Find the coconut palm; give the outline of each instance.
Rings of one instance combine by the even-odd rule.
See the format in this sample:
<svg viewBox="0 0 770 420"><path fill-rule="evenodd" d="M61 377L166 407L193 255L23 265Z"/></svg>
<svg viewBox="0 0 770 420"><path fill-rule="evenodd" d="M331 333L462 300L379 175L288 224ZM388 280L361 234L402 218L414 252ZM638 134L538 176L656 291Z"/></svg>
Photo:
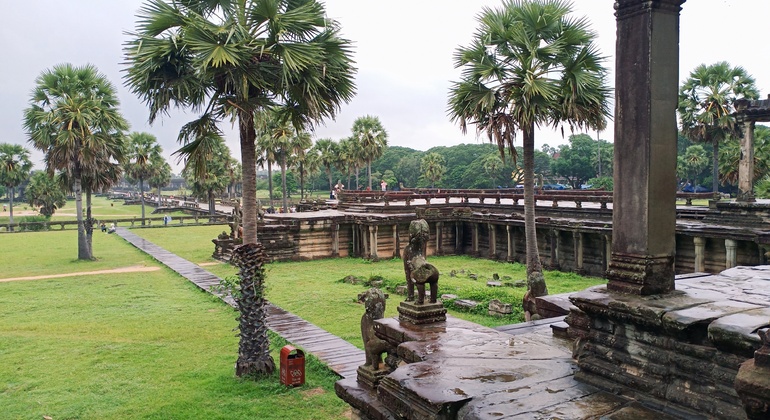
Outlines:
<svg viewBox="0 0 770 420"><path fill-rule="evenodd" d="M691 141L711 143L713 149L712 172L712 190L717 194L719 182L718 151L720 143L731 137L736 137L740 134L733 116L735 100L740 98L751 99L757 99L758 95L754 79L741 67L731 67L729 63L723 61L710 65L701 64L694 69L679 90L678 111L683 134Z"/></svg>
<svg viewBox="0 0 770 420"><path fill-rule="evenodd" d="M152 177L159 168L153 165L154 162L158 162L161 158L162 149L154 135L147 133L139 132L135 132L128 135L126 149L127 153L125 167L126 174L131 178L136 180L139 184L142 215L142 225L145 225L145 219L144 181Z"/></svg>
<svg viewBox="0 0 770 420"><path fill-rule="evenodd" d="M387 146L387 140L388 136L378 117L374 116L366 115L355 120L352 128L353 136L356 140L361 154L361 159L366 162L367 166L368 188L372 190L372 178L371 165L372 161L382 156L384 150Z"/></svg>
<svg viewBox="0 0 770 420"><path fill-rule="evenodd" d="M446 172L446 160L440 153L432 152L424 156L421 160L420 169L423 178L429 182L432 188L435 188L435 184L440 181L443 176Z"/></svg>
<svg viewBox="0 0 770 420"><path fill-rule="evenodd" d="M320 163L324 168L328 176L329 188L330 192L333 188L332 168L337 167L340 159L339 145L329 138L324 138L316 141L314 148L318 151Z"/></svg>
<svg viewBox="0 0 770 420"><path fill-rule="evenodd" d="M32 165L30 158L30 152L26 149L19 145L14 144L2 143L0 146L0 183L8 189L9 206L10 214L9 226L13 224L13 203L15 192L15 188L25 181L29 176Z"/></svg>
<svg viewBox="0 0 770 420"><path fill-rule="evenodd" d="M115 89L110 82L91 65L76 67L70 64L62 64L43 72L36 80L36 86L32 93L29 107L24 112L24 126L32 144L46 154L44 158L49 175L61 170L70 179L75 197L78 228L78 259L94 259L89 245L86 222L84 220L82 199L83 179L103 168L106 162L121 163L124 134L128 126L118 109L119 103Z"/></svg>
<svg viewBox="0 0 770 420"><path fill-rule="evenodd" d="M476 125L477 134L485 133L490 142L497 143L502 157L507 147L512 159L517 159L514 144L515 137L520 131L523 142L526 252L528 289L524 312L529 316L536 308L532 305L535 297L548 294L537 249L534 197L534 140L536 127L566 124L572 129L602 128L609 113L608 100L610 91L606 86L606 70L601 63L602 59L593 43L595 35L590 29L586 18L570 18L571 7L568 2L560 0L506 0L499 9L485 8L478 17L479 27L470 46L458 48L455 54L455 65L462 69L461 81L454 83L450 90L448 110L451 119L459 124L464 133L469 125Z"/></svg>
<svg viewBox="0 0 770 420"><path fill-rule="evenodd" d="M313 177L319 173L321 166L320 155L317 150L311 147L301 156L298 155L294 157L294 162L300 173L300 185L301 199L305 199L306 195L310 195L310 193L305 193L306 190L305 185L305 179L313 179ZM310 190L311 191L315 190L315 184L313 180Z"/></svg>

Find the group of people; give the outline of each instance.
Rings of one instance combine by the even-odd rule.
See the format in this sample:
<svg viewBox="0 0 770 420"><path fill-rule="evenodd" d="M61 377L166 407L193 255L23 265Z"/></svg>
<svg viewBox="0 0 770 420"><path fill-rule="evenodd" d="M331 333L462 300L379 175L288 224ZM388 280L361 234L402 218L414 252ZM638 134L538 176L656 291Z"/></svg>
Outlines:
<svg viewBox="0 0 770 420"><path fill-rule="evenodd" d="M103 221L100 225L100 227L101 231L106 233L109 234L113 233L116 231L116 227L117 227L115 222L112 223L109 228L108 228L104 222Z"/></svg>
<svg viewBox="0 0 770 420"><path fill-rule="evenodd" d="M342 190L344 190L344 184L341 183L341 180L338 180L337 184L334 186L331 192L330 197L332 199L338 199L339 195ZM382 193L383 192L387 191L387 189L388 183L383 179L380 184L381 188ZM366 191L370 191L372 190L368 187L367 187Z"/></svg>

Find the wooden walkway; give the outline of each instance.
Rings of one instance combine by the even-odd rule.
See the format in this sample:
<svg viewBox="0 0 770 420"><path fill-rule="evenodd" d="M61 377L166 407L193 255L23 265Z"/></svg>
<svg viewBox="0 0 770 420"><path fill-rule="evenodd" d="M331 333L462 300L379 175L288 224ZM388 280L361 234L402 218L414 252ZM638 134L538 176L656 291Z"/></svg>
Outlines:
<svg viewBox="0 0 770 420"><path fill-rule="evenodd" d="M344 340L272 304L268 304L267 309L268 316L267 324L270 329L294 345L313 355L326 364L336 373L344 378L355 378L357 368L365 363L364 351ZM211 287L219 284L221 279L193 263L174 254L151 242L131 232L126 228L118 227L116 233L130 243L187 279L204 291L214 294L230 305L236 307L234 299L229 295L223 295L212 292Z"/></svg>

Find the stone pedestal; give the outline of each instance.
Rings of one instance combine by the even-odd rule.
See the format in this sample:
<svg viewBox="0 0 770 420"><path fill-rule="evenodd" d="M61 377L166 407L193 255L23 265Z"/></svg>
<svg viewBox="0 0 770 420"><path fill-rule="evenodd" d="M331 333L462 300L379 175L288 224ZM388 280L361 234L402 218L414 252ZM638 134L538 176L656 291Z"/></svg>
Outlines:
<svg viewBox="0 0 770 420"><path fill-rule="evenodd" d="M370 366L366 365L358 366L357 373L357 381L370 389L376 389L381 379L389 374L391 372L387 369L374 369Z"/></svg>
<svg viewBox="0 0 770 420"><path fill-rule="evenodd" d="M764 346L754 353L754 358L743 363L740 368L735 380L735 390L739 394L748 418L752 420L766 419L770 418L770 342L768 341L770 329L764 329L759 331L763 341Z"/></svg>
<svg viewBox="0 0 770 420"><path fill-rule="evenodd" d="M413 302L401 302L397 309L399 313L399 321L406 322L416 325L427 324L438 322L446 321L446 310L440 300L436 303L431 303L417 304Z"/></svg>

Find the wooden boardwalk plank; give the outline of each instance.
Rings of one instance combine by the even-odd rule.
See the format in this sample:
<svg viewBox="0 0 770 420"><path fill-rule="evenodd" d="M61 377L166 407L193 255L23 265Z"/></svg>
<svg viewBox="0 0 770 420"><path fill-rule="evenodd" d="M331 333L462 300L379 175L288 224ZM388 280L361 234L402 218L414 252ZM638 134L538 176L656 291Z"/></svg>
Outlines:
<svg viewBox="0 0 770 420"><path fill-rule="evenodd" d="M294 345L302 348L315 356L337 374L343 377L355 377L357 368L365 362L364 352L350 343L308 322L303 319L276 306L268 303L266 307L267 319L267 326L276 333ZM128 229L119 227L116 232L119 236L139 249L151 256L203 290L218 297L231 306L236 307L236 303L231 296L211 292L211 287L219 284L221 279L197 265L178 256L129 231Z"/></svg>

